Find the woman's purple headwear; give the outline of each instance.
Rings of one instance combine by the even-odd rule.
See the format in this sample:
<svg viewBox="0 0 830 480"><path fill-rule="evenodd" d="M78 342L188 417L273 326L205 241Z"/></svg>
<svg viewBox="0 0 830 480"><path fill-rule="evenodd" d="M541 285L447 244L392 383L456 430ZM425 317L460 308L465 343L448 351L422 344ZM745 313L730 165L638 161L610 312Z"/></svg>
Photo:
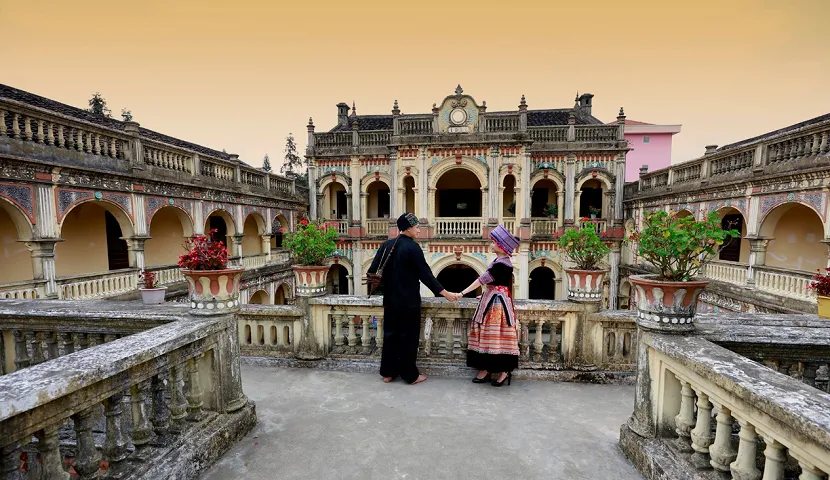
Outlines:
<svg viewBox="0 0 830 480"><path fill-rule="evenodd" d="M491 231L489 235L490 239L494 241L497 245L507 253L510 254L519 246L520 240L508 232L502 225L499 225Z"/></svg>

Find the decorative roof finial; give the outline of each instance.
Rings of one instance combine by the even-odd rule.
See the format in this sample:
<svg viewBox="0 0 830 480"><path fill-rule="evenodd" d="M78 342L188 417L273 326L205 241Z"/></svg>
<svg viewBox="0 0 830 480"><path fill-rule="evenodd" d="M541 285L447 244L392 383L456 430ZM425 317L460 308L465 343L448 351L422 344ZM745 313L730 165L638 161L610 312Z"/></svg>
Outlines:
<svg viewBox="0 0 830 480"><path fill-rule="evenodd" d="M398 101L396 100L394 100L394 103L393 108L397 109L399 108Z"/></svg>
<svg viewBox="0 0 830 480"><path fill-rule="evenodd" d="M455 90L456 95L460 95L459 96L463 93L463 90L460 84L459 83L457 87Z"/></svg>
<svg viewBox="0 0 830 480"><path fill-rule="evenodd" d="M623 107L621 107L619 112L618 116L622 117L626 116L625 115Z"/></svg>
<svg viewBox="0 0 830 480"><path fill-rule="evenodd" d="M395 100L394 103L392 111L393 116L394 115L399 115L400 113L399 105L397 100Z"/></svg>
<svg viewBox="0 0 830 480"><path fill-rule="evenodd" d="M308 125L313 125L313 122L312 117L309 117L309 120Z"/></svg>
<svg viewBox="0 0 830 480"><path fill-rule="evenodd" d="M354 100L353 101L351 116L356 116L356 108Z"/></svg>
<svg viewBox="0 0 830 480"><path fill-rule="evenodd" d="M520 105L526 105L526 100L524 95L521 96Z"/></svg>

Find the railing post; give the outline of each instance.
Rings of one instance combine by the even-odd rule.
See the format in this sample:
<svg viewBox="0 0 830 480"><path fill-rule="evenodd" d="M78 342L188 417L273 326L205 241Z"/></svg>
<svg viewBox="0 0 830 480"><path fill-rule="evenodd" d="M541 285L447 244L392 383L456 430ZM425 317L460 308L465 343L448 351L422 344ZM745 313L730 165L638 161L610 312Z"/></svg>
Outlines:
<svg viewBox="0 0 830 480"><path fill-rule="evenodd" d="M126 143L130 146L125 149L125 155L130 164L131 170L144 170L144 155L142 143L140 136L140 125L136 122L130 121L125 123L124 132L132 138Z"/></svg>
<svg viewBox="0 0 830 480"><path fill-rule="evenodd" d="M528 107L526 103L525 97L523 94L521 97L519 108L518 106L519 112L519 124L518 128L519 132L523 133L527 131L527 115Z"/></svg>

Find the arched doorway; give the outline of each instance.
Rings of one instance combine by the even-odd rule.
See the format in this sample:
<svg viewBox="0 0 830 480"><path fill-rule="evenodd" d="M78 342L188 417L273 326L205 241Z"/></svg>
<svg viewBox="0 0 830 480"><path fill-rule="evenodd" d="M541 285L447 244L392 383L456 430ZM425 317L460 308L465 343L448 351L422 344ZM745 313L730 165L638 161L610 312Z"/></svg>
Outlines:
<svg viewBox="0 0 830 480"><path fill-rule="evenodd" d="M287 283L281 283L275 291L274 300L273 305L288 305L289 303L290 294Z"/></svg>
<svg viewBox="0 0 830 480"><path fill-rule="evenodd" d="M540 266L530 271L529 282L529 299L546 300L555 300L556 280L555 273L551 268L544 266Z"/></svg>
<svg viewBox="0 0 830 480"><path fill-rule="evenodd" d="M558 215L558 204L557 185L551 180L547 179L543 179L538 181L533 185L531 193L531 217L537 217L537 218L554 216Z"/></svg>
<svg viewBox="0 0 830 480"><path fill-rule="evenodd" d="M261 216L255 213L251 213L246 218L243 227L242 249L243 255L254 255L264 253L262 249L262 236L265 231L265 221Z"/></svg>
<svg viewBox="0 0 830 480"><path fill-rule="evenodd" d="M435 212L437 217L482 217L482 186L477 176L471 171L461 168L453 168L443 174L438 180L436 185Z"/></svg>
<svg viewBox="0 0 830 480"><path fill-rule="evenodd" d="M345 186L338 182L330 182L323 190L322 208L319 213L320 217L327 219L332 219L345 220L348 216L348 204Z"/></svg>
<svg viewBox="0 0 830 480"><path fill-rule="evenodd" d="M803 271L813 273L818 269L826 268L828 255L826 245L820 242L824 239L824 226L819 216L810 208L804 205L796 203L786 203L777 207L770 212L763 221L760 231L760 236L764 238L771 238L768 244L765 264L769 266Z"/></svg>
<svg viewBox="0 0 830 480"><path fill-rule="evenodd" d="M406 176L403 181L404 188L405 204L405 211L411 213L415 213L415 182L413 176ZM423 212L418 212L419 216L423 216Z"/></svg>
<svg viewBox="0 0 830 480"><path fill-rule="evenodd" d="M180 254L186 251L185 246L185 240L193 235L192 223L186 213L177 207L168 206L160 209L151 218L149 234L151 238L147 239L144 246L146 267L175 264Z"/></svg>
<svg viewBox="0 0 830 480"><path fill-rule="evenodd" d="M389 186L381 181L377 180L370 183L367 188L367 203L368 201L366 216L367 219L388 219L390 214L390 193Z"/></svg>
<svg viewBox="0 0 830 480"><path fill-rule="evenodd" d="M271 248L272 250L282 248L282 244L284 239L284 233L290 230L288 221L283 215L279 215L274 218L272 225Z"/></svg>
<svg viewBox="0 0 830 480"><path fill-rule="evenodd" d="M73 207L63 218L60 235L64 242L56 243L55 254L55 268L58 277L130 268L130 260L127 242L122 239L133 236L133 229L130 220L119 208L105 202L86 202Z"/></svg>
<svg viewBox="0 0 830 480"><path fill-rule="evenodd" d="M592 179L584 182L581 187L580 192L580 199L579 216L582 218L589 218L593 215L598 219L604 218L603 195L603 186L600 180ZM599 213L593 214L592 209L597 209Z"/></svg>
<svg viewBox="0 0 830 480"><path fill-rule="evenodd" d="M327 278L327 291L332 294L347 295L349 294L349 287L348 270L342 264L334 264L330 266Z"/></svg>
<svg viewBox="0 0 830 480"><path fill-rule="evenodd" d="M464 264L458 263L449 265L441 270L436 277L440 284L447 290L451 292L460 292L467 287L480 276L472 267ZM482 293L482 289L480 288L466 294L465 298L474 298Z"/></svg>
<svg viewBox="0 0 830 480"><path fill-rule="evenodd" d="M733 237L728 239L721 248L718 254L718 260L747 263L749 260L749 242L745 237L747 233L746 227L746 223L742 214L737 209L731 208L726 208L719 211L718 214L721 219L721 228L728 230L734 229L741 233L740 239Z"/></svg>
<svg viewBox="0 0 830 480"><path fill-rule="evenodd" d="M205 235L209 237L211 230L217 230L214 236L214 240L223 242L228 248L230 256L235 256L235 251L232 250L232 239L229 237L236 233L233 219L228 212L222 210L218 210L209 215L205 222Z"/></svg>
<svg viewBox="0 0 830 480"><path fill-rule="evenodd" d="M251 296L248 303L251 304L267 305L271 303L270 301L270 297L266 291L262 290L258 290Z"/></svg>
<svg viewBox="0 0 830 480"><path fill-rule="evenodd" d="M32 228L25 216L15 205L0 199L0 262L3 266L0 270L0 284L31 280L34 276L33 266L30 253L26 246L23 242L32 238Z"/></svg>
<svg viewBox="0 0 830 480"><path fill-rule="evenodd" d="M502 202L502 216L506 218L515 218L516 214L515 191L515 177L512 175L506 175L503 181Z"/></svg>
<svg viewBox="0 0 830 480"><path fill-rule="evenodd" d="M619 309L626 310L630 309L632 304L631 299L631 285L628 280L623 280L620 285L618 297L618 301Z"/></svg>

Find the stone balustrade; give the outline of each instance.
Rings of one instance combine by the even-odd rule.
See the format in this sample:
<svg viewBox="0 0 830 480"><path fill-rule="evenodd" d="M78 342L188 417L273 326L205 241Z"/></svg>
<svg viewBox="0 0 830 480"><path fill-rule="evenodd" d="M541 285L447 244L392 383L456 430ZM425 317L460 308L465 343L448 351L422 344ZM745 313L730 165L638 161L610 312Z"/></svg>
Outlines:
<svg viewBox="0 0 830 480"><path fill-rule="evenodd" d="M484 116L484 127L486 132L518 132L519 130L520 119L518 114L508 114L504 115L494 114L488 114Z"/></svg>
<svg viewBox="0 0 830 480"><path fill-rule="evenodd" d="M144 330L123 338L90 345L81 351L61 351L38 364L0 376L0 478L70 478L69 468L80 478L194 478L251 429L256 421L254 407L242 393L235 319L232 315L190 317L186 308L149 308L115 302L86 302L82 308L68 302L0 302L0 318L5 323L27 323L31 317L57 322L88 321L102 327L122 328L127 325L140 325ZM150 328L145 319L148 315L161 323Z"/></svg>
<svg viewBox="0 0 830 480"><path fill-rule="evenodd" d="M32 281L25 281L0 284L0 299L34 299L43 297L43 285L47 282L43 280L34 280Z"/></svg>
<svg viewBox="0 0 830 480"><path fill-rule="evenodd" d="M301 324L304 312L298 306L268 305L244 305L237 315L239 342L243 355L260 356L276 356L294 353L298 344L296 335L301 331Z"/></svg>
<svg viewBox="0 0 830 480"><path fill-rule="evenodd" d="M515 235L517 234L516 229L516 221L515 217L505 217L503 218L502 218L500 223L510 232Z"/></svg>
<svg viewBox="0 0 830 480"><path fill-rule="evenodd" d="M370 236L387 236L389 229L389 219L366 219L366 234Z"/></svg>
<svg viewBox="0 0 830 480"><path fill-rule="evenodd" d="M144 162L155 167L181 172L189 174L193 173L193 156L189 154L177 152L165 147L159 147L149 144L143 145L144 158Z"/></svg>
<svg viewBox="0 0 830 480"><path fill-rule="evenodd" d="M437 237L470 238L479 238L483 235L484 220L480 218L458 217L438 217L434 220L436 228L435 232Z"/></svg>
<svg viewBox="0 0 830 480"><path fill-rule="evenodd" d="M68 277L58 277L57 282L59 299L74 300L85 300L108 297L133 291L138 288L138 269L125 269L79 275Z"/></svg>
<svg viewBox="0 0 830 480"><path fill-rule="evenodd" d="M547 126L545 127L528 127L527 130L528 136L533 140L537 142L567 142L568 128L567 126Z"/></svg>
<svg viewBox="0 0 830 480"><path fill-rule="evenodd" d="M726 262L712 261L704 266L701 273L704 277L714 280L737 284L745 284L748 272L748 265L735 262Z"/></svg>
<svg viewBox="0 0 830 480"><path fill-rule="evenodd" d="M615 125L584 125L575 127L575 140L579 142L598 142L617 141L618 137L619 127Z"/></svg>
<svg viewBox="0 0 830 480"><path fill-rule="evenodd" d="M682 185L682 189L698 189L705 183L733 182L741 176L768 173L780 173L818 166L815 162L816 157L822 158L822 165L827 161L826 157L830 154L830 119L826 115L821 117L712 151L700 158L673 165L667 168L641 174L639 182L627 184L624 191L626 199L636 198L639 194L650 195L662 194Z"/></svg>
<svg viewBox="0 0 830 480"><path fill-rule="evenodd" d="M266 265L267 261L267 254L263 253L262 254L246 255L242 257L241 262L242 266L246 268L258 268Z"/></svg>
<svg viewBox="0 0 830 480"><path fill-rule="evenodd" d="M807 301L816 302L816 297L813 292L809 291L807 287L811 280L812 274L804 272L766 266L754 267L755 273L755 284L759 289L773 293L780 294Z"/></svg>
<svg viewBox="0 0 830 480"><path fill-rule="evenodd" d="M171 264L169 265L155 266L146 268L147 272L152 272L156 274L156 284L162 286L185 281L184 276L182 275L180 267L176 264Z"/></svg>
<svg viewBox="0 0 830 480"><path fill-rule="evenodd" d="M538 218L531 218L531 235L551 235L555 234L558 230L558 221L553 219L545 218L542 219Z"/></svg>
<svg viewBox="0 0 830 480"><path fill-rule="evenodd" d="M433 133L433 120L431 115L429 116L415 117L403 118L399 119L400 135L427 135Z"/></svg>

